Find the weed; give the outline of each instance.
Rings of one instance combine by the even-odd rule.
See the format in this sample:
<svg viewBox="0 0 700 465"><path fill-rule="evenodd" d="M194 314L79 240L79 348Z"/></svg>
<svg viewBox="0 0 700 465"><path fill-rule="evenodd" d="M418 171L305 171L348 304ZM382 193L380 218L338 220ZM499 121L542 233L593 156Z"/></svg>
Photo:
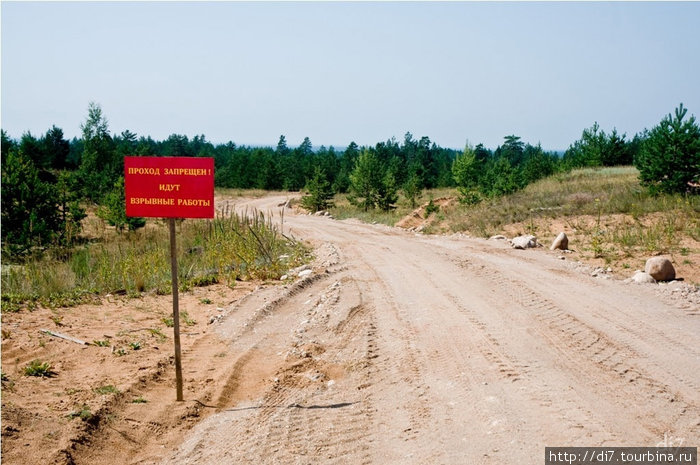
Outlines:
<svg viewBox="0 0 700 465"><path fill-rule="evenodd" d="M94 389L94 392L101 395L112 394L118 394L121 392L113 385L106 385Z"/></svg>
<svg viewBox="0 0 700 465"><path fill-rule="evenodd" d="M79 418L84 421L90 420L93 416L89 406L85 404L78 407L67 415L67 418L71 420L75 418Z"/></svg>
<svg viewBox="0 0 700 465"><path fill-rule="evenodd" d="M55 314L50 317L50 318L54 323L57 326L63 326L63 316L60 316Z"/></svg>
<svg viewBox="0 0 700 465"><path fill-rule="evenodd" d="M126 349L122 348L120 348L114 351L114 353L115 355L120 357L123 356L127 355L127 353Z"/></svg>
<svg viewBox="0 0 700 465"><path fill-rule="evenodd" d="M27 376L42 377L50 377L55 375L49 362L43 362L38 359L34 359L36 360L31 361L28 365L24 367L24 374Z"/></svg>
<svg viewBox="0 0 700 465"><path fill-rule="evenodd" d="M95 340L93 341L93 345L100 347L108 347L110 346L110 342L109 341L105 339L106 340Z"/></svg>
<svg viewBox="0 0 700 465"><path fill-rule="evenodd" d="M132 400L132 403L136 404L140 404L147 403L148 401L142 397L137 397Z"/></svg>
<svg viewBox="0 0 700 465"><path fill-rule="evenodd" d="M159 330L160 329L154 328L149 328L148 330L151 334L153 336L157 338L159 342L164 342L167 338L168 337Z"/></svg>
<svg viewBox="0 0 700 465"><path fill-rule="evenodd" d="M6 339L11 339L12 335L12 331L8 329L4 328L1 329L2 338L3 340Z"/></svg>
<svg viewBox="0 0 700 465"><path fill-rule="evenodd" d="M165 317L160 320L166 325L166 326L170 328L174 327L174 321L172 317Z"/></svg>
<svg viewBox="0 0 700 465"><path fill-rule="evenodd" d="M201 300L200 298L200 303L205 304L205 305L212 304L212 301L208 298L202 298Z"/></svg>
<svg viewBox="0 0 700 465"><path fill-rule="evenodd" d="M188 326L192 326L196 324L196 321L190 318L189 313L185 311L181 311L183 312L180 312L180 319Z"/></svg>
<svg viewBox="0 0 700 465"><path fill-rule="evenodd" d="M142 349L141 348L141 343L137 341L129 343L129 347L134 351Z"/></svg>

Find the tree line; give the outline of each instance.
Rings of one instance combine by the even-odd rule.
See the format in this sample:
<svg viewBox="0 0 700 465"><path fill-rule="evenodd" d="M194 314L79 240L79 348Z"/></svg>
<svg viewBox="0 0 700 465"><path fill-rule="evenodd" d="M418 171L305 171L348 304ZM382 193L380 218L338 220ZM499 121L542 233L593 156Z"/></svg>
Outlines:
<svg viewBox="0 0 700 465"><path fill-rule="evenodd" d="M82 137L67 140L60 128L53 126L42 136L37 137L28 132L13 140L2 129L2 248L4 256L16 259L47 248L69 248L78 238L87 203L97 204L98 215L119 229L136 229L146 223L141 218L126 218L124 210L123 159L126 155L213 157L215 161L215 183L216 187L296 191L307 188L305 203L312 211L327 208L334 193L347 193L350 201L364 210L376 208L387 210L394 208L400 192L414 207L423 189L457 187L462 202L472 204L487 198L512 193L539 179L557 172L580 167L626 165L634 164L640 169L640 181L654 191L698 193L700 167L700 131L694 117L686 118L687 111L682 104L651 130L646 130L630 138L614 129L608 134L596 123L583 130L581 138L573 142L562 156L523 141L516 135L506 135L502 144L492 150L480 144L459 150L441 147L426 136L416 138L408 131L400 142L394 138L368 146L358 146L354 141L342 150L323 146L315 148L308 136L297 147L290 147L283 134L275 147L252 147L233 143L214 144L201 135L190 137L173 134L161 142L126 130L113 135L100 106L90 102L86 119L81 126Z"/></svg>

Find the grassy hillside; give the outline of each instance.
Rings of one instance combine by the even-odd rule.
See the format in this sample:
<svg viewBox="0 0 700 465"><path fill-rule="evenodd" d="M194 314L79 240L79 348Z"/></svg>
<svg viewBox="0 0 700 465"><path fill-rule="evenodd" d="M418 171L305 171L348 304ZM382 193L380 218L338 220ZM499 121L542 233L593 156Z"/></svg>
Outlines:
<svg viewBox="0 0 700 465"><path fill-rule="evenodd" d="M543 245L548 246L556 235L563 230L570 238L570 247L576 251L575 258L601 266L609 266L623 274L642 268L647 257L662 254L671 256L679 275L692 282L700 283L700 274L696 269L700 263L700 199L696 196L665 195L651 196L639 183L637 170L631 167L581 169L555 175L534 183L511 195L488 200L474 206L466 206L455 202L441 202L440 210L423 221L423 232L443 234L463 232L473 236L487 238L498 233L510 237L527 233L537 236ZM403 199L395 212L355 212L342 197L336 200L339 206L332 212L339 218L354 216L364 220L394 224L412 211ZM425 205L429 198L458 197L455 190L439 190L425 193L421 201ZM424 217L424 209L420 209L415 216Z"/></svg>

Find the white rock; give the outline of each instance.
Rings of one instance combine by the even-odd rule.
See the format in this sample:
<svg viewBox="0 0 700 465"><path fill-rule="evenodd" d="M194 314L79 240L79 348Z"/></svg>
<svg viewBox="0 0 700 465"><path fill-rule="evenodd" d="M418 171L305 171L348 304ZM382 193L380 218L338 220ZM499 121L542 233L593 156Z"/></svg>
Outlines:
<svg viewBox="0 0 700 465"><path fill-rule="evenodd" d="M506 236L502 235L495 235L491 237L490 236L489 240L507 240Z"/></svg>
<svg viewBox="0 0 700 465"><path fill-rule="evenodd" d="M306 270L304 270L298 273L298 276L299 278L303 278L312 274L313 272L312 270L308 269Z"/></svg>
<svg viewBox="0 0 700 465"><path fill-rule="evenodd" d="M521 249L532 248L537 247L537 240L535 236L529 235L521 236L516 237L511 240L512 247L516 249Z"/></svg>
<svg viewBox="0 0 700 465"><path fill-rule="evenodd" d="M639 284L645 284L649 283L652 284L656 284L656 280L650 275L647 273L643 272L639 271L641 272L636 272L632 278L631 277L632 282Z"/></svg>
<svg viewBox="0 0 700 465"><path fill-rule="evenodd" d="M664 257L652 257L646 261L645 267L644 271L657 281L669 281L674 280L676 275L675 270L670 260Z"/></svg>

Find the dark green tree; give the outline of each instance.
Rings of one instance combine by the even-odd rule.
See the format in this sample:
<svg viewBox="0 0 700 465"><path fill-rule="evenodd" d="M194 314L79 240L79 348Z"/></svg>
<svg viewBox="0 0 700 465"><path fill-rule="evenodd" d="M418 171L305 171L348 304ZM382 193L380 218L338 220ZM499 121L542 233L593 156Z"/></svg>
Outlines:
<svg viewBox="0 0 700 465"><path fill-rule="evenodd" d="M308 179L305 188L308 194L303 197L300 204L306 209L314 213L318 211L325 210L333 206L332 200L334 195L332 188L326 177L325 173L319 166L315 167L313 178Z"/></svg>
<svg viewBox="0 0 700 465"><path fill-rule="evenodd" d="M64 139L63 130L53 125L41 140L43 155L43 161L42 165L46 168L63 169L66 167L70 150L70 142Z"/></svg>
<svg viewBox="0 0 700 465"><path fill-rule="evenodd" d="M656 126L646 134L646 138L635 161L635 165L640 172L639 176L642 184L648 186L649 190L654 193L662 192L673 193L700 193L700 129L693 115L684 120L688 110L681 104L675 110L674 114L669 114Z"/></svg>
<svg viewBox="0 0 700 465"><path fill-rule="evenodd" d="M398 200L398 187L394 173L394 170L390 169L386 169L380 183L377 185L376 192L376 206L383 211L389 211L396 208L396 203Z"/></svg>
<svg viewBox="0 0 700 465"><path fill-rule="evenodd" d="M5 130L0 130L1 141L0 143L1 157L4 158L8 154L11 149L17 149L17 142L8 136Z"/></svg>
<svg viewBox="0 0 700 465"><path fill-rule="evenodd" d="M378 189L382 182L382 167L380 162L375 153L368 149L364 149L357 158L354 169L349 175L350 183L350 194L347 199L353 204L360 207L365 211L376 206Z"/></svg>
<svg viewBox="0 0 700 465"><path fill-rule="evenodd" d="M414 170L410 170L408 177L403 186L402 190L404 195L410 204L412 208L416 208L418 200L421 198L422 194L421 181L418 175Z"/></svg>
<svg viewBox="0 0 700 465"><path fill-rule="evenodd" d="M123 175L113 184L112 188L105 196L97 212L98 216L117 229L120 233L126 228L132 231L145 226L146 222L144 218L136 217L126 217L124 181Z"/></svg>
<svg viewBox="0 0 700 465"><path fill-rule="evenodd" d="M3 157L1 186L2 206L1 214L2 226L1 230L3 254L9 258L19 258L27 255L36 250L43 250L58 243L63 226L60 211L56 201L56 193L52 185L39 179L39 171L31 158L22 153L21 149L12 149Z"/></svg>
<svg viewBox="0 0 700 465"><path fill-rule="evenodd" d="M103 115L101 107L92 101L88 108L88 116L85 123L81 125L84 146L79 169L79 175L82 181L83 191L86 198L93 201L98 201L109 191L123 169L123 160L115 160L113 141L109 133L107 121Z"/></svg>

